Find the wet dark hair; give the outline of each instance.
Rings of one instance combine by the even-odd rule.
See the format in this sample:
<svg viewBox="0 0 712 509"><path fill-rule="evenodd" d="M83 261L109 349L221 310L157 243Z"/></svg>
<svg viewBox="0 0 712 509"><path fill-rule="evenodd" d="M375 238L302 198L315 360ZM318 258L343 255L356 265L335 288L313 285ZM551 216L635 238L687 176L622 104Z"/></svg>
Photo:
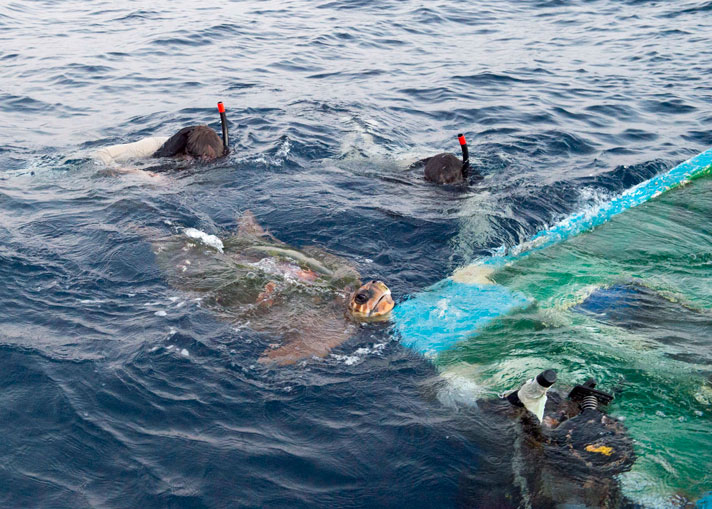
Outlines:
<svg viewBox="0 0 712 509"><path fill-rule="evenodd" d="M469 152L466 140L464 134L458 133L458 139L462 152L462 160L453 154L449 153L441 153L414 163L409 168L418 168L424 166L424 180L439 184L456 184L467 183L470 171Z"/></svg>
<svg viewBox="0 0 712 509"><path fill-rule="evenodd" d="M204 125L183 128L165 142L153 155L153 157L174 157L183 155L187 155L205 161L215 159L226 154L222 141L214 130L209 127Z"/></svg>
<svg viewBox="0 0 712 509"><path fill-rule="evenodd" d="M463 162L453 154L449 153L442 153L429 158L426 163L424 173L425 180L440 184L448 184L461 183L466 181L467 171L463 166Z"/></svg>

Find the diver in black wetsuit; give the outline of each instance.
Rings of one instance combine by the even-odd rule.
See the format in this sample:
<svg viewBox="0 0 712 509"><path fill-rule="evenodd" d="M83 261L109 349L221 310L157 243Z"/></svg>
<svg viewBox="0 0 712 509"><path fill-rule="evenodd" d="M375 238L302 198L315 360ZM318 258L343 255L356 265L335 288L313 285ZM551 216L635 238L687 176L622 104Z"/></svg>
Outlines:
<svg viewBox="0 0 712 509"><path fill-rule="evenodd" d="M498 400L478 401L479 410L501 417L514 419L516 433L512 438L512 463L518 470L514 476L521 481L515 482L517 493L512 493L512 485L499 494L487 493L488 503L508 507L507 501L521 497L533 508L556 507L618 507L626 504L616 476L631 469L635 459L632 440L621 422L603 413L600 409L613 399L612 395L595 389L596 383L592 378L575 387L565 398L553 391L547 392L556 379L555 371L547 370L520 388Z"/></svg>

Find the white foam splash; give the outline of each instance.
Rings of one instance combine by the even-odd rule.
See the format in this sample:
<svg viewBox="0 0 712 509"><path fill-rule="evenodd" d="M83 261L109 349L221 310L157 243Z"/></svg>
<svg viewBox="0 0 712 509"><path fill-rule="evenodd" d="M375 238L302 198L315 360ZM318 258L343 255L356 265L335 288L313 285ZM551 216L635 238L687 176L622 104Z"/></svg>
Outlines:
<svg viewBox="0 0 712 509"><path fill-rule="evenodd" d="M298 265L283 262L279 262L274 258L261 258L258 262L248 264L268 274L279 275L289 279L296 279L296 275L300 268Z"/></svg>
<svg viewBox="0 0 712 509"><path fill-rule="evenodd" d="M490 285L494 283L490 278L495 271L494 267L473 264L457 269L452 276L453 282L483 285Z"/></svg>
<svg viewBox="0 0 712 509"><path fill-rule="evenodd" d="M581 227L581 223L587 223L601 212L602 207L611 202L616 196L607 191L597 188L585 187L579 190L576 205L572 208L575 212L561 215L554 219L551 225L541 230L539 234L534 237L523 241L519 244L512 246L502 245L492 250L489 256L496 257L504 256L519 257L550 243L553 235L560 237L561 233L556 230L572 231ZM475 265L480 264L482 260L477 260ZM590 225L582 228L589 229Z"/></svg>
<svg viewBox="0 0 712 509"><path fill-rule="evenodd" d="M440 299L437 303L438 314L437 316L442 319L444 317L447 310L448 309L449 299Z"/></svg>
<svg viewBox="0 0 712 509"><path fill-rule="evenodd" d="M639 469L634 466L632 470L621 475L621 487L624 495L645 507L668 509L680 509L687 506L684 499L678 494L670 492L660 481L650 474Z"/></svg>
<svg viewBox="0 0 712 509"><path fill-rule="evenodd" d="M712 388L706 385L702 385L698 391L694 393L694 398L701 404L707 406L712 406Z"/></svg>
<svg viewBox="0 0 712 509"><path fill-rule="evenodd" d="M197 240L204 244L217 250L218 252L223 253L224 246L221 240L217 236L208 234L202 231L198 230L194 228L188 228L184 230L184 234L188 237L192 239Z"/></svg>
<svg viewBox="0 0 712 509"><path fill-rule="evenodd" d="M332 357L346 365L351 366L361 362L368 356L372 354L380 354L386 346L386 343L379 343L374 345L371 347L361 347L356 350L350 355L331 354Z"/></svg>
<svg viewBox="0 0 712 509"><path fill-rule="evenodd" d="M390 155L387 149L377 144L374 138L373 134L379 126L375 120L356 116L345 116L339 119L343 123L347 125L350 130L341 137L341 146L340 150L342 158L362 159L364 156L368 158L382 158Z"/></svg>
<svg viewBox="0 0 712 509"><path fill-rule="evenodd" d="M460 373L444 371L440 374L446 382L438 392L437 395L438 400L445 406L451 408L458 408L463 406L476 407L478 398L479 399L488 392L484 387L476 383L472 378Z"/></svg>
<svg viewBox="0 0 712 509"><path fill-rule="evenodd" d="M275 160L279 161L280 166L283 161L287 157L291 150L291 145L289 139L285 139L279 148L275 156Z"/></svg>

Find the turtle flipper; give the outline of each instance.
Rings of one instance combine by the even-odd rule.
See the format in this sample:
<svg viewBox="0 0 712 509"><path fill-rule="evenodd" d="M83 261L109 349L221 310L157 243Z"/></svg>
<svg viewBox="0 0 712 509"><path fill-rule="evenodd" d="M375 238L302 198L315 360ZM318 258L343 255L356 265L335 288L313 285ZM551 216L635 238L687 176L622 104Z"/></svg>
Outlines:
<svg viewBox="0 0 712 509"><path fill-rule="evenodd" d="M294 364L298 361L306 358L317 357L325 357L329 350L328 348L320 348L319 345L312 345L306 344L300 341L293 341L274 349L266 350L258 360L261 363L265 364L274 363L281 366Z"/></svg>
<svg viewBox="0 0 712 509"><path fill-rule="evenodd" d="M356 328L354 324L345 320L343 314L327 312L322 315L315 312L304 314L292 324L291 330L285 334L286 340L282 345L274 349L268 349L259 358L260 363L275 363L279 365L288 365L296 363L300 360L315 357L325 357L334 348L342 344L355 334Z"/></svg>
<svg viewBox="0 0 712 509"><path fill-rule="evenodd" d="M249 210L245 210L242 214L238 221L238 236L254 236L258 237L268 235L269 234L257 221L253 212Z"/></svg>
<svg viewBox="0 0 712 509"><path fill-rule="evenodd" d="M282 246L287 245L277 239L258 223L253 212L246 209L238 219L238 230L236 234L232 235L225 239L225 245L229 247L234 251L240 251L255 244L272 244Z"/></svg>
<svg viewBox="0 0 712 509"><path fill-rule="evenodd" d="M357 270L349 260L345 258L331 253L318 246L306 246L300 249L304 254L319 261L327 267L332 272L328 275L332 285L336 288L352 291L361 286L360 276Z"/></svg>

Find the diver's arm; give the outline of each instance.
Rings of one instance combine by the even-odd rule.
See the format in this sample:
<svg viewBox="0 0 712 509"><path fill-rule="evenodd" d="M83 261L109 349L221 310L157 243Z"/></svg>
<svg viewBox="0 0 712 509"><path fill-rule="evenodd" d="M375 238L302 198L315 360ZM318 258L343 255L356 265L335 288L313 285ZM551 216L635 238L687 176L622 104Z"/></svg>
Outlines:
<svg viewBox="0 0 712 509"><path fill-rule="evenodd" d="M149 179L152 183L162 183L166 179L159 173L129 166L109 166L98 171L95 176L98 177L109 177L132 176Z"/></svg>

